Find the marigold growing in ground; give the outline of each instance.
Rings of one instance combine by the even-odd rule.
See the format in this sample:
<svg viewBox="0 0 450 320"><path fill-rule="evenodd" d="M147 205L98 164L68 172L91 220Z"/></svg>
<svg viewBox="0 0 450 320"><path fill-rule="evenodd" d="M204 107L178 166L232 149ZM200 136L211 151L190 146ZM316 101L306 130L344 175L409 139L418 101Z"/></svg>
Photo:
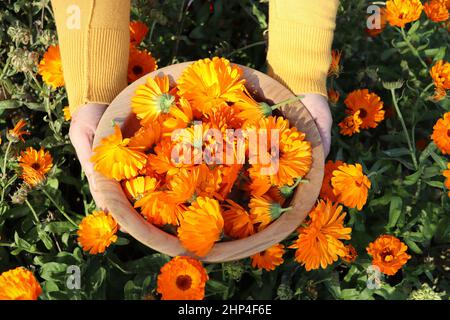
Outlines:
<svg viewBox="0 0 450 320"><path fill-rule="evenodd" d="M237 102L243 97L245 79L241 79L242 71L239 67L231 64L228 59L215 57L212 59L203 59L195 62L186 68L178 81L179 94L189 100L189 101L195 109L203 113L209 110L214 106L224 102Z"/></svg>
<svg viewBox="0 0 450 320"><path fill-rule="evenodd" d="M169 80L168 75L154 78L148 77L146 83L138 87L132 101L131 107L143 126L152 125L161 115L168 114L171 108L175 103L175 97L169 93L170 88L169 85Z"/></svg>
<svg viewBox="0 0 450 320"><path fill-rule="evenodd" d="M30 135L30 132L26 130L22 130L27 124L26 120L20 119L14 127L13 129L9 129L7 133L8 139L14 142L22 141L23 142L25 141L23 137L25 135Z"/></svg>
<svg viewBox="0 0 450 320"><path fill-rule="evenodd" d="M162 300L202 300L204 297L205 289L205 285L208 279L207 272L199 261L190 257L182 256L177 256L163 266L161 269L157 279L157 292L162 295Z"/></svg>
<svg viewBox="0 0 450 320"><path fill-rule="evenodd" d="M129 26L130 32L130 43L134 46L139 45L145 37L148 32L149 29L148 29L147 25L139 21L131 21Z"/></svg>
<svg viewBox="0 0 450 320"><path fill-rule="evenodd" d="M201 257L206 256L213 246L215 242L219 240L224 227L224 223L219 204L217 200L205 197L198 197L192 204L183 214L178 231L178 236L183 246L190 251Z"/></svg>
<svg viewBox="0 0 450 320"><path fill-rule="evenodd" d="M342 52L343 51L336 50L332 50L331 54L332 58L328 73L328 76L333 76L338 77L341 71L340 60L341 60Z"/></svg>
<svg viewBox="0 0 450 320"><path fill-rule="evenodd" d="M367 176L363 173L361 164L352 165L344 164L333 171L331 181L334 192L337 196L339 202L351 208L356 208L360 211L365 204L368 196L368 191L371 187L371 183Z"/></svg>
<svg viewBox="0 0 450 320"><path fill-rule="evenodd" d="M283 257L285 252L283 244L277 244L261 252L251 256L252 267L269 271L275 270L276 267L280 265L284 262Z"/></svg>
<svg viewBox="0 0 450 320"><path fill-rule="evenodd" d="M349 244L345 246L346 254L342 257L342 260L348 263L353 263L356 259L358 255L356 249L350 244Z"/></svg>
<svg viewBox="0 0 450 320"><path fill-rule="evenodd" d="M450 154L450 112L447 112L437 121L433 128L433 132L431 137L436 145L441 151L444 155L446 154Z"/></svg>
<svg viewBox="0 0 450 320"><path fill-rule="evenodd" d="M37 300L42 291L40 284L34 276L32 272L26 269L21 267L17 267L17 268L4 272L0 276L0 300Z"/></svg>
<svg viewBox="0 0 450 320"><path fill-rule="evenodd" d="M448 62L444 62L443 60L439 60L430 70L430 74L436 87L437 88L441 88L446 90L450 90L450 63Z"/></svg>
<svg viewBox="0 0 450 320"><path fill-rule="evenodd" d="M361 90L356 90L348 94L348 95L344 102L347 107L346 113L349 115L353 115L360 111L358 116L362 122L359 126L363 129L373 128L377 127L378 123L384 119L385 112L383 109L383 103L378 95L369 92L368 89L359 89Z"/></svg>
<svg viewBox="0 0 450 320"><path fill-rule="evenodd" d="M372 264L379 267L381 272L388 275L395 275L400 268L412 257L406 253L408 247L396 237L389 235L380 235L372 244L371 242L367 248L368 254L372 256L373 259Z"/></svg>
<svg viewBox="0 0 450 320"><path fill-rule="evenodd" d="M31 147L28 147L26 150L21 152L19 159L19 165L21 168L22 173L21 176L24 181L31 187L35 187L42 184L45 180L45 175L49 172L53 165L52 160L53 160L51 154L43 149L41 149L38 151Z"/></svg>
<svg viewBox="0 0 450 320"><path fill-rule="evenodd" d="M429 19L435 22L443 22L449 19L449 13L446 4L444 0L432 0L427 2L426 2L423 7L424 11Z"/></svg>
<svg viewBox="0 0 450 320"><path fill-rule="evenodd" d="M448 190L448 195L450 198L450 163L448 163L447 166L448 170L444 170L443 172L443 176L447 179L445 181L445 185Z"/></svg>
<svg viewBox="0 0 450 320"><path fill-rule="evenodd" d="M100 145L93 150L94 154L91 158L91 160L94 164L94 169L100 172L107 177L116 179L118 181L125 179L130 179L137 176L139 172L145 165L147 161L147 156L141 152L139 147L134 147L128 146L130 139L128 138L123 139L119 125L115 125L115 132L102 140Z"/></svg>
<svg viewBox="0 0 450 320"><path fill-rule="evenodd" d="M247 237L255 233L255 229L252 221L248 212L238 204L231 200L227 200L227 204L224 207L223 215L224 221L224 228L225 234L233 238L238 239Z"/></svg>
<svg viewBox="0 0 450 320"><path fill-rule="evenodd" d="M128 67L128 82L131 83L151 72L156 70L158 67L156 61L150 52L146 50L139 50L132 46L130 46L129 62Z"/></svg>
<svg viewBox="0 0 450 320"><path fill-rule="evenodd" d="M267 196L258 197L256 196L251 198L249 203L250 213L250 218L257 229L259 231L263 230L266 227L273 221L279 218L281 214L291 209L292 208L282 208L280 204Z"/></svg>
<svg viewBox="0 0 450 320"><path fill-rule="evenodd" d="M49 86L55 89L65 85L63 74L61 58L59 48L59 46L50 46L45 54L39 64L38 71L42 77L44 82Z"/></svg>
<svg viewBox="0 0 450 320"><path fill-rule="evenodd" d="M338 260L338 257L343 257L348 253L342 240L350 240L351 228L344 227L344 220L346 213L341 211L344 209L338 203L333 205L331 201L327 201L319 200L317 204L309 214L309 219L306 226L300 226L298 239L289 248L297 249L295 255L295 260L302 265L309 271L320 267L324 269L329 265Z"/></svg>
<svg viewBox="0 0 450 320"><path fill-rule="evenodd" d="M320 198L325 199L327 199L333 202L337 202L337 197L335 193L334 192L333 187L331 183L331 179L333 176L333 171L337 169L340 166L344 164L345 163L337 159L336 161L328 160L326 164L325 165L324 176L322 185L320 193Z"/></svg>
<svg viewBox="0 0 450 320"><path fill-rule="evenodd" d="M386 18L390 25L400 27L404 27L408 23L415 21L419 19L423 9L423 7L420 0L387 0L386 3L386 7L385 11L386 15Z"/></svg>
<svg viewBox="0 0 450 320"><path fill-rule="evenodd" d="M363 122L359 116L361 111L359 110L353 114L349 115L346 117L338 125L340 128L340 133L343 135L348 136L352 136L352 135L360 132L360 129Z"/></svg>
<svg viewBox="0 0 450 320"><path fill-rule="evenodd" d="M83 218L79 226L79 230L77 232L79 245L80 244L85 252L86 250L91 254L103 253L106 249L108 247L117 240L117 235L118 225L111 215L101 211L94 211L93 213Z"/></svg>

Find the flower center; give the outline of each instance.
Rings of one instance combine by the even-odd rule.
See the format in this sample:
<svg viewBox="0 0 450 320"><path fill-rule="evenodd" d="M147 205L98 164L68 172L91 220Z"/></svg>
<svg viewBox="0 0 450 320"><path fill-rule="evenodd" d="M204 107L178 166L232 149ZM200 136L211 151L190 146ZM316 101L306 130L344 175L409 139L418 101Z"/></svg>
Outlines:
<svg viewBox="0 0 450 320"><path fill-rule="evenodd" d="M358 110L360 112L359 116L362 120L363 119L367 116L367 111L365 109L361 108Z"/></svg>
<svg viewBox="0 0 450 320"><path fill-rule="evenodd" d="M191 288L192 282L192 278L188 275L179 275L176 280L176 284L177 286L180 290L185 291Z"/></svg>
<svg viewBox="0 0 450 320"><path fill-rule="evenodd" d="M41 167L39 163L33 163L31 166L32 168L38 171Z"/></svg>
<svg viewBox="0 0 450 320"><path fill-rule="evenodd" d="M447 131L447 135L450 139L450 129L448 129Z"/></svg>
<svg viewBox="0 0 450 320"><path fill-rule="evenodd" d="M391 262L394 258L392 252L389 250L385 250L381 255L384 262Z"/></svg>
<svg viewBox="0 0 450 320"><path fill-rule="evenodd" d="M159 108L161 113L169 113L170 108L174 102L175 101L175 97L169 94L165 93L160 95L157 98L157 104Z"/></svg>
<svg viewBox="0 0 450 320"><path fill-rule="evenodd" d="M143 70L144 69L140 66L134 66L133 69L132 68L134 74L138 75L142 74Z"/></svg>

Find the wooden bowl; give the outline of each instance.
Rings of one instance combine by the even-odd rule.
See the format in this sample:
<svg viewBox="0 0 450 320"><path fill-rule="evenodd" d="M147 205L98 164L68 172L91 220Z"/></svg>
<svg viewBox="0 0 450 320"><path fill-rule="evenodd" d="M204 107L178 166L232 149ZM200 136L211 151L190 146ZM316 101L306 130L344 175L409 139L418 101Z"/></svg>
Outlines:
<svg viewBox="0 0 450 320"><path fill-rule="evenodd" d="M245 258L262 251L283 240L301 224L316 201L322 185L324 166L324 155L319 132L312 117L302 103L296 102L281 109L284 116L300 130L306 133L306 139L312 143L313 151L313 161L311 169L306 178L310 183L301 184L297 187L290 204L293 208L287 212L263 230L247 238L236 240L216 243L207 256L197 259L207 262L224 262ZM196 257L184 248L177 237L163 231L145 220L143 216L135 210L128 200L119 183L96 172L94 178L97 186L104 198L104 202L114 218L130 235L145 245L159 252L172 256L185 255ZM147 77L154 77L158 75L168 75L173 83L177 81L184 69L193 62L187 62L166 67L155 71L137 80L121 92L110 105L104 114L97 129L93 144L94 148L99 145L102 138L111 135L114 131L113 122L119 124L125 137L130 136L138 129L138 123L135 116L131 110L131 100L135 93L136 88L146 82ZM294 94L278 82L265 74L247 67L241 66L249 91L260 100L275 104L287 99L294 97Z"/></svg>

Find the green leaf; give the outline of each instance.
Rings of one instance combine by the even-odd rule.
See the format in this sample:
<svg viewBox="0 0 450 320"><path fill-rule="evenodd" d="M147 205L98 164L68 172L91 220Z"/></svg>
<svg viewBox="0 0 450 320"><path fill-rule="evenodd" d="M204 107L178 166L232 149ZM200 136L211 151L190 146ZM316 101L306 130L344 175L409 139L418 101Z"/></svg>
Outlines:
<svg viewBox="0 0 450 320"><path fill-rule="evenodd" d="M384 150L383 153L384 153L390 157L396 158L399 157L411 154L407 148L393 148L395 149Z"/></svg>
<svg viewBox="0 0 450 320"><path fill-rule="evenodd" d="M13 100L2 100L4 101L0 101L0 110L13 109L15 109L19 107L17 101Z"/></svg>
<svg viewBox="0 0 450 320"><path fill-rule="evenodd" d="M425 181L426 183L427 184L431 186L436 188L445 189L444 183L440 181Z"/></svg>
<svg viewBox="0 0 450 320"><path fill-rule="evenodd" d="M408 176L407 175L403 181L403 184L407 186L410 186L416 184L418 180L421 176L422 173L421 170L418 171Z"/></svg>
<svg viewBox="0 0 450 320"><path fill-rule="evenodd" d="M405 242L408 246L410 250L417 254L421 254L423 253L421 249L420 249L416 243L409 239L405 238L404 240Z"/></svg>
<svg viewBox="0 0 450 320"><path fill-rule="evenodd" d="M51 232L57 234L62 234L67 232L71 232L75 230L77 228L70 223L68 222L50 222L45 226L44 230L48 232Z"/></svg>
<svg viewBox="0 0 450 320"><path fill-rule="evenodd" d="M446 160L442 157L438 155L433 151L431 151L430 154L433 159L440 167L440 168L444 170L447 169L447 164Z"/></svg>
<svg viewBox="0 0 450 320"><path fill-rule="evenodd" d="M389 218L388 223L385 228L389 229L395 227L400 216L402 212L402 210L403 202L401 198L397 196L395 196L391 198L391 199L389 211Z"/></svg>

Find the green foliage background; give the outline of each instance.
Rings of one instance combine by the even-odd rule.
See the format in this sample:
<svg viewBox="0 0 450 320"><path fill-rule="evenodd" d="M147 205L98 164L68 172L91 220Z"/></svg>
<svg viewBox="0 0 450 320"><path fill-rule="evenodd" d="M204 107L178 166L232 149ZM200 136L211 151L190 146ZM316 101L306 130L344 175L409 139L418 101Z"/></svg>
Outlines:
<svg viewBox="0 0 450 320"><path fill-rule="evenodd" d="M390 26L378 38L368 38L364 32L368 2L361 0L343 0L340 5L333 48L343 50L343 73L330 84L341 93L341 101L332 108L336 124L344 117L343 97L352 90L366 88L380 95L387 108L393 108L393 96L382 84L386 81L404 80L403 85L393 93L407 127L406 133L402 128L399 114L395 111L375 129L366 130L350 138L341 136L334 124L332 149L329 159L361 163L372 182L368 203L360 213L350 209L347 224L353 228L351 242L359 253L357 261L350 265L338 262L324 270L307 272L293 260L292 249L285 256L285 263L273 272L264 272L252 269L248 259L233 263L207 265L211 280L207 284L207 298L220 299L405 299L425 283L443 298L449 298L450 241L449 200L443 182L442 172L449 159L441 155L429 138L435 121L450 109L448 96L438 103L431 100L433 89L428 71L431 64L440 59L448 60L449 31L424 18L407 27L405 35ZM0 110L2 189L0 208L0 273L20 265L34 270L44 289L43 299L150 299L155 297L155 280L160 268L169 258L145 247L125 234L120 234L119 241L103 255L93 256L83 253L76 241L76 227L66 220L65 215L78 222L95 207L67 135L69 123L64 120L62 109L67 103L64 89L53 91L46 87L37 73L37 64L49 45L57 43L52 11L48 0L3 0L0 5ZM267 15L267 1L246 0L184 1L133 0L132 18L146 23L152 29L142 44L157 58L159 67L174 63L219 55L260 70L265 70ZM386 233L397 236L408 245L412 259L395 276L383 278L380 289L367 289L367 267L372 263L364 248L379 235ZM16 155L27 146L44 147L53 155L55 165L44 188L26 194L26 202L15 201L20 183ZM5 159L7 143L5 131L22 118L27 119L32 134L25 143L13 144ZM82 274L80 291L67 289L67 268L71 265L80 266ZM424 150L415 149L418 139L425 139L427 145ZM411 149L407 142L407 135L412 141ZM34 219L33 210L39 222Z"/></svg>

